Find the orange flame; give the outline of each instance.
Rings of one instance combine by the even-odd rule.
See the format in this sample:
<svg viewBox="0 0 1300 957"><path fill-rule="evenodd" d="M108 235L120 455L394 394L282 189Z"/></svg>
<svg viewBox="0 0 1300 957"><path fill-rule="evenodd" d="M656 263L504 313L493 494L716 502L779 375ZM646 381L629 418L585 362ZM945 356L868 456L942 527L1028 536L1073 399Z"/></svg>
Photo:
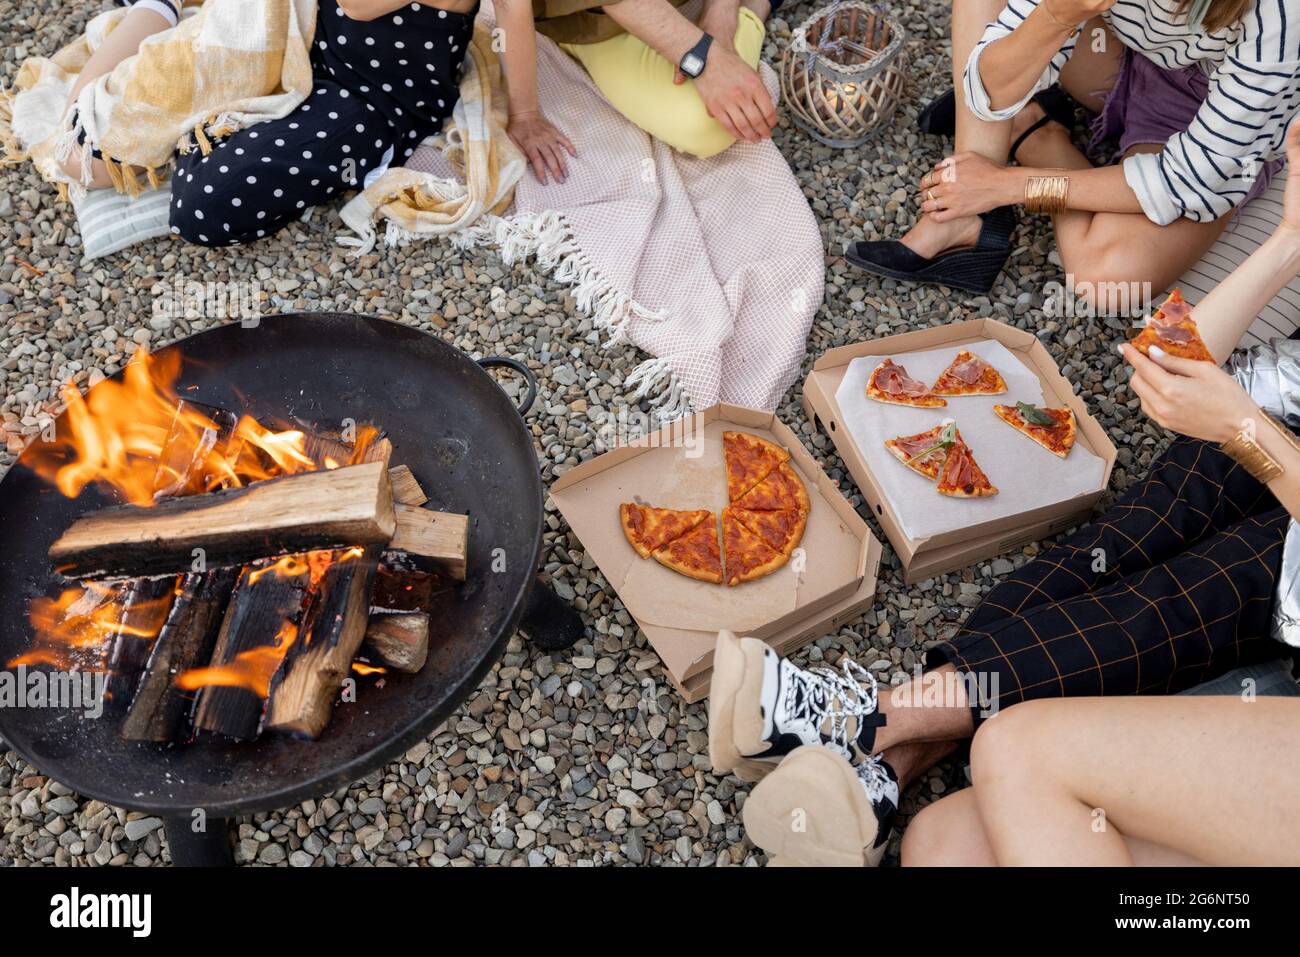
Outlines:
<svg viewBox="0 0 1300 957"><path fill-rule="evenodd" d="M386 673L386 669L382 667L369 665L358 661L354 661L351 666L353 671L363 676Z"/></svg>
<svg viewBox="0 0 1300 957"><path fill-rule="evenodd" d="M152 505L161 493L203 492L219 486L236 487L277 475L308 471L319 467L304 451L304 434L298 430L273 431L245 414L230 433L192 403L182 401L173 388L182 361L177 351L153 355L140 348L127 366L120 381L105 379L83 396L73 383L66 384L62 393L68 411L52 441L33 446L24 462L68 497L75 497L91 482L115 490L123 500L138 505Z"/></svg>
<svg viewBox="0 0 1300 957"><path fill-rule="evenodd" d="M131 600L129 583L91 583L63 590L57 598L39 597L32 601L29 612L36 636L31 650L9 661L7 667L42 664L61 669L106 670L107 654L113 638L122 635L150 639L157 638L172 602L172 595L150 600Z"/></svg>
<svg viewBox="0 0 1300 957"><path fill-rule="evenodd" d="M243 688L263 699L269 695L271 683L282 661L297 639L298 627L287 620L281 626L273 643L239 653L226 665L192 669L182 673L175 680L175 685L183 690L196 690L204 687L217 686Z"/></svg>

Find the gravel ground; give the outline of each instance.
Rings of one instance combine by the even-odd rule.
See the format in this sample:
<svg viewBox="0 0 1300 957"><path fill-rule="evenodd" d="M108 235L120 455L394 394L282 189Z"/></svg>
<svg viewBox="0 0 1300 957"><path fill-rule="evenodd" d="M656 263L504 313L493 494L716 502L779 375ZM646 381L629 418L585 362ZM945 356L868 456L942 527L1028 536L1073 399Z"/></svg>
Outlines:
<svg viewBox="0 0 1300 957"><path fill-rule="evenodd" d="M515 637L498 667L445 727L395 762L331 796L238 822L238 860L269 865L686 864L762 865L766 858L745 838L738 816L747 787L707 768L705 705L686 706L670 691L655 654L553 508L548 513L544 572L584 614L589 636L570 652L542 655ZM529 420L546 482L592 454L598 415L622 402L622 379L639 359L632 350L602 350L589 321L576 321L566 290L523 268L506 270L492 253L465 254L435 242L353 260L332 243L337 222L332 209L251 248L211 251L162 240L98 262L82 263L72 214L25 164L0 170L0 219L7 227L0 267L0 429L11 442L38 430L61 381L92 382L120 367L137 345L159 346L209 325L210 321L151 319L152 288L159 280L258 281L281 310L345 308L401 319L472 352L523 355L538 374L542 394ZM849 241L892 235L912 221L908 189L942 154L944 144L914 131L918 107L947 84L947 9L928 0L890 0L909 33L912 81L907 103L874 141L854 151L820 147L783 118L776 136L822 225L826 248L826 298L812 329L804 372L825 350L866 338L988 315L1037 333L1120 448L1115 489L1144 472L1163 436L1140 417L1113 350L1122 322L1044 316L1044 285L1060 278L1045 221L1025 223L1009 266L991 296L975 297L875 280L847 268L837 254ZM167 863L159 821L78 797L0 744L0 865ZM1001 575L1037 554L1033 544L1021 552L907 588L887 545L877 603L864 617L810 645L796 660L829 663L848 653L888 681L901 682L927 646L945 635ZM0 22L7 24L2 76L9 83L25 55L51 53L75 34L86 15L53 0L0 0ZM858 506L861 499L828 439L805 420L795 387L779 411ZM905 796L903 819L965 780L960 761L948 761L920 781ZM773 24L767 56L773 60L811 4L799 3ZM641 706L645 682L653 681L658 708ZM0 473L14 461L0 442ZM897 837L886 860L897 861Z"/></svg>

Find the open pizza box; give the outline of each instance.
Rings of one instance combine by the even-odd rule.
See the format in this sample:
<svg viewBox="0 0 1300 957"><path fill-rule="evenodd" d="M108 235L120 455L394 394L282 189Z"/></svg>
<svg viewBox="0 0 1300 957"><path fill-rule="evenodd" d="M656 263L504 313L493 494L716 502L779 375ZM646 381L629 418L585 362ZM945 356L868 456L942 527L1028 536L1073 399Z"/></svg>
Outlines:
<svg viewBox="0 0 1300 957"><path fill-rule="evenodd" d="M802 388L806 413L831 439L897 553L909 584L1000 555L1084 522L1107 487L1116 457L1115 447L1036 336L992 319L977 319L876 339L831 350L816 361ZM865 455L852 433L861 434L860 423L849 421L841 405L846 377L860 376L868 357L896 357L933 352L939 369L961 348L1013 357L1021 365L1001 370L1013 382L1012 372L1041 388L1042 405L1072 408L1078 425L1075 446L1068 459L1060 460L999 422L990 428L1006 432L997 441L1009 443L1010 454L1005 459L972 442L977 460L1002 491L988 500L948 500L929 489L910 498L887 495L886 484L897 489L896 480L876 474L868 460L880 463L882 454ZM1059 471L1084 461L1090 466L1086 486L1047 504L1016 510L1005 486L1033 478L1042 487L1051 488ZM972 521L938 534L914 536L904 528L909 519L915 528L916 509L933 509L949 501L968 503ZM949 399L949 408L966 434L961 404L977 400L1013 404L1019 396L1011 395ZM898 407L863 400L869 409L855 409L853 415L886 415ZM987 521L978 516L990 514L980 503L999 501L999 515ZM881 467L904 469L891 460ZM913 371L917 378L934 381Z"/></svg>
<svg viewBox="0 0 1300 957"><path fill-rule="evenodd" d="M662 660L672 683L690 703L707 697L716 635L722 628L764 640L785 654L857 617L873 600L882 545L793 433L772 414L721 403L598 456L568 471L551 486L550 497ZM787 564L764 578L730 587L697 581L670 570L653 559L641 559L625 538L619 516L619 504L631 501L667 508L709 508L720 514L728 499L721 434L733 430L757 434L790 450L791 464L805 485L811 504L805 535Z"/></svg>

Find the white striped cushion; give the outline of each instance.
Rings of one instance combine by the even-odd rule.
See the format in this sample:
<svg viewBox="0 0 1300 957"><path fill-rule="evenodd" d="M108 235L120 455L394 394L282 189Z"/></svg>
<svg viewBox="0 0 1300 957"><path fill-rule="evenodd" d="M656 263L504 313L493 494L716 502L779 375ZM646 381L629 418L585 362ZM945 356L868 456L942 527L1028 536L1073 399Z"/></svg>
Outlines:
<svg viewBox="0 0 1300 957"><path fill-rule="evenodd" d="M1275 177L1266 191L1243 207L1215 244L1177 283L1188 301L1195 304L1247 258L1275 229L1282 215L1285 174L1284 170ZM1240 343L1243 348L1268 341L1274 338L1290 336L1300 324L1300 276L1293 279L1260 314Z"/></svg>
<svg viewBox="0 0 1300 957"><path fill-rule="evenodd" d="M84 259L94 259L109 255L137 243L167 235L169 231L170 188L147 190L134 199L111 189L89 190L83 199L73 201L73 207L80 227Z"/></svg>

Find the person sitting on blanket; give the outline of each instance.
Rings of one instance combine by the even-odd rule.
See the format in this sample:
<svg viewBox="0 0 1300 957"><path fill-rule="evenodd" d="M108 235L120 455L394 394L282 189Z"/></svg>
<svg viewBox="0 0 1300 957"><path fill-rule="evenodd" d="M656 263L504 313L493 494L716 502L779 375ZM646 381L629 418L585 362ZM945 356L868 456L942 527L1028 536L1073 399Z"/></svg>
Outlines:
<svg viewBox="0 0 1300 957"><path fill-rule="evenodd" d="M1300 428L1300 333L1291 338L1233 355L1229 368L1121 346L1133 369L1131 386L1149 417L1180 436L1141 481L1095 522L1067 536L996 585L951 638L927 652L928 672L882 695L870 673L846 657L840 672L801 670L758 641L719 635L710 696L710 753L715 769L765 777L743 808L749 837L769 852L809 862L880 859L903 786L978 730L992 713L1027 701L1081 696L1167 694L1191 687L1235 667L1279 658L1300 641L1300 442L1287 430ZM1289 169L1283 218L1274 234L1194 310L1206 344L1214 355L1226 358L1262 308L1300 271L1300 125L1288 133ZM1144 708L1102 701L1078 710L1079 720L1097 729L1098 748L1121 746L1103 730L1144 713ZM1222 766L1223 755L1184 749L1179 775ZM1270 717L1269 734L1291 735L1294 713ZM1234 779L1248 805L1259 781L1250 776ZM1052 729L1071 724L1065 707L1037 711L1053 717ZM1149 709L1164 725L1176 723L1182 711ZM805 810L808 828L790 827L797 808ZM1213 724L1221 718L1207 710L1202 720ZM1161 814L1159 806L1146 805L1143 814Z"/></svg>
<svg viewBox="0 0 1300 957"><path fill-rule="evenodd" d="M440 131L457 102L459 72L471 39L479 0L319 0L311 58L313 79L311 95L283 118L254 124L221 139L207 156L197 149L177 156L173 176L170 215L171 232L204 246L222 246L255 241L302 217L307 208L373 181L391 164L406 161L424 138ZM82 68L68 99L70 110L83 87L135 53L144 39L177 25L180 0L140 0ZM83 179L83 158L79 146L64 160L64 172L91 188L110 188L112 182L101 155L95 150L87 181Z"/></svg>
<svg viewBox="0 0 1300 957"><path fill-rule="evenodd" d="M498 27L506 32L503 56L508 91L509 135L527 157L536 176L544 183L549 175L562 182L567 174L566 153L577 155L571 141L545 118L537 95L535 27L580 63L611 105L650 136L682 152L704 159L722 152L737 140L756 141L769 137L776 122L775 106L757 71L765 34L764 21L782 0L706 0L695 24L676 9L687 0L620 0L611 4L590 0L496 0Z"/></svg>

